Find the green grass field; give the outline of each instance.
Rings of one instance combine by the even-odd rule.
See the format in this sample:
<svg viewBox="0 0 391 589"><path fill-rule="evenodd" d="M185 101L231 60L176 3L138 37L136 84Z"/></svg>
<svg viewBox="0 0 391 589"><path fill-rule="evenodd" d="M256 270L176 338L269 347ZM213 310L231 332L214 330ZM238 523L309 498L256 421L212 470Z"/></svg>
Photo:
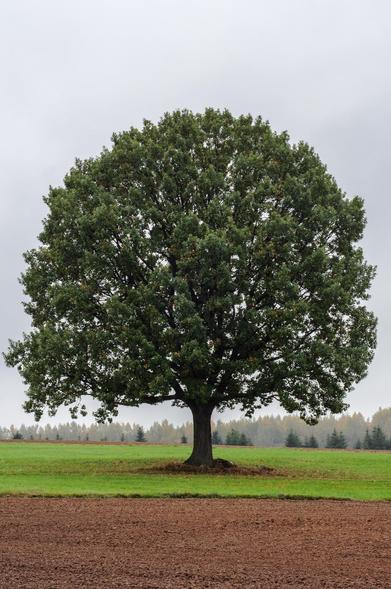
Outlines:
<svg viewBox="0 0 391 589"><path fill-rule="evenodd" d="M280 448L215 448L214 455L231 460L239 465L257 467L262 465L275 468L276 472L266 476L227 474L170 474L162 472L145 472L168 462L181 461L189 455L190 446L76 444L20 442L0 443L0 494L15 494L53 496L140 496L151 497L174 496L275 497L299 497L374 500L391 499L391 453L383 452L309 450Z"/></svg>

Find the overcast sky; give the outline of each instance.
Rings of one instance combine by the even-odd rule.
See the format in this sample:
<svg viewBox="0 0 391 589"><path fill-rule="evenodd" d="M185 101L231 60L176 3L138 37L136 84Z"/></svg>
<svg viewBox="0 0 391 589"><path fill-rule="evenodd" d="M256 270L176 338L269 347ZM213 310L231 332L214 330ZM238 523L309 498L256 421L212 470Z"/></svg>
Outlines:
<svg viewBox="0 0 391 589"><path fill-rule="evenodd" d="M109 145L112 132L140 125L144 117L156 122L163 113L180 107L200 111L209 106L230 109L234 114L249 113L268 119L275 130L288 130L293 141L302 139L312 144L347 195L359 194L365 198L368 222L364 244L367 259L379 267L370 305L379 318L378 349L367 378L349 395L350 411L361 411L368 417L380 406L390 406L391 294L390 160L391 102L391 3L386 0L116 0L40 0L16 0L0 3L0 110L1 128L0 151L0 255L1 273L0 306L0 350L5 351L8 338L18 338L29 325L21 306L22 294L17 279L23 268L22 253L35 245L45 211L42 198L50 185L58 185L76 157L83 158L98 154L103 145ZM0 425L34 421L21 410L25 389L15 369L6 368L0 360ZM147 424L165 417L178 423L190 416L186 411L165 406L122 410L119 418ZM61 410L55 420L68 420L70 414Z"/></svg>

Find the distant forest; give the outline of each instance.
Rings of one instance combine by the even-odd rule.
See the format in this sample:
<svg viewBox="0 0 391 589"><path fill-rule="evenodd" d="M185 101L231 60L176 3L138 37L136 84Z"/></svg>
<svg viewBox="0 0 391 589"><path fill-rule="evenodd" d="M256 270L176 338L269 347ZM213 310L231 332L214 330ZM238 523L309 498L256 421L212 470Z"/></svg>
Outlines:
<svg viewBox="0 0 391 589"><path fill-rule="evenodd" d="M391 408L377 410L371 419L365 419L361 412L337 417L333 416L322 418L316 426L308 426L299 417L291 415L281 416L265 416L254 419L242 419L225 422L219 420L212 423L215 442L224 443L232 441L232 429L239 440L238 434L254 446L273 447L284 446L290 433L294 431L303 445L313 435L320 447L326 447L333 431L342 432L348 448L356 448L364 441L367 431L372 432L374 428L380 428L389 441L391 437ZM144 428L139 424L115 422L110 424L80 424L76 421L63 424L41 426L37 424L29 426L23 425L19 427L0 428L0 439L51 440L98 441L132 442L140 440L140 430L144 433L141 439L153 443L190 443L192 439L192 424L188 422L180 426L171 425L166 419L159 423L155 422L150 428Z"/></svg>

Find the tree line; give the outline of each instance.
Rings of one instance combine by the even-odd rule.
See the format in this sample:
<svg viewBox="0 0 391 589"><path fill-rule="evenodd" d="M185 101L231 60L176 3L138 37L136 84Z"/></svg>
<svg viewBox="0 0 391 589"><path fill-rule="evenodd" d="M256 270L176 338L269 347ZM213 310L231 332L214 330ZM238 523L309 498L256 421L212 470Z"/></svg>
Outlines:
<svg viewBox="0 0 391 589"><path fill-rule="evenodd" d="M29 440L43 440L48 441L53 439L57 441L65 440L74 441L74 438L64 438L60 435L59 431L65 432L63 426L56 428L52 428L57 430L54 439L52 430L48 431L49 427L44 429L45 438L40 429L34 429L33 433L30 427L22 426L19 430L11 426L10 430L2 429L0 439ZM243 433L239 432L235 429L231 429L224 441L217 430L212 431L212 445L228 445L249 446L253 445L250 439ZM143 426L137 426L134 436L125 436L124 432L121 433L119 440L109 440L107 436L100 438L100 441L113 441L146 443L148 440ZM83 438L79 433L75 441L98 441L93 438L91 438L87 430ZM184 432L179 439L182 444L186 444L190 441ZM66 429L69 424L65 424L65 431ZM51 436L47 435L51 432Z"/></svg>
<svg viewBox="0 0 391 589"><path fill-rule="evenodd" d="M383 436L373 429L379 427L387 442L391 436L391 408L379 410L368 420L360 412L349 415L323 417L315 427L307 425L295 415L275 416L262 416L255 419L241 419L224 422L220 420L212 422L213 440L214 444L224 443L237 444L237 436L245 435L247 441L255 446L266 446L273 447L284 446L291 430L299 436L301 445L306 446L312 435L320 447L326 447L334 429L338 434L342 431L347 447L352 448L361 447L375 450L374 444L379 447L379 439ZM76 421L55 425L26 425L6 427L0 427L0 438L6 439L14 437L18 433L25 440L57 440L135 442L140 426L146 440L151 443L182 443L184 437L189 444L192 439L192 423L188 422L182 425L176 426L164 420L155 423L147 429L139 424L118 422L102 424L82 424ZM232 439L232 429L235 435Z"/></svg>
<svg viewBox="0 0 391 589"><path fill-rule="evenodd" d="M378 450L391 450L391 437L388 438L380 426L373 427L371 433L368 428L363 439L357 439L356 443L354 446L355 449ZM314 434L309 437L306 436L303 443L300 437L295 431L291 430L288 434L285 443L285 447L301 447L316 448L320 446ZM327 437L325 447L333 449L344 449L348 447L348 443L344 434L341 430L339 433L335 428Z"/></svg>

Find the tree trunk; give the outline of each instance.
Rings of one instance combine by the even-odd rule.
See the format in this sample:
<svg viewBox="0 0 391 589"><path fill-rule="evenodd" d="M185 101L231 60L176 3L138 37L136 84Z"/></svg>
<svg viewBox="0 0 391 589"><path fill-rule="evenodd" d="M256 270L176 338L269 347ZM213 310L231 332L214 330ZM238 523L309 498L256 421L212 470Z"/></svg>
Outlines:
<svg viewBox="0 0 391 589"><path fill-rule="evenodd" d="M199 404L192 404L190 407L193 417L193 428L194 432L193 437L193 450L191 456L184 463L197 466L212 466L213 461L212 450L211 427L211 417L214 407L208 404L203 405Z"/></svg>

